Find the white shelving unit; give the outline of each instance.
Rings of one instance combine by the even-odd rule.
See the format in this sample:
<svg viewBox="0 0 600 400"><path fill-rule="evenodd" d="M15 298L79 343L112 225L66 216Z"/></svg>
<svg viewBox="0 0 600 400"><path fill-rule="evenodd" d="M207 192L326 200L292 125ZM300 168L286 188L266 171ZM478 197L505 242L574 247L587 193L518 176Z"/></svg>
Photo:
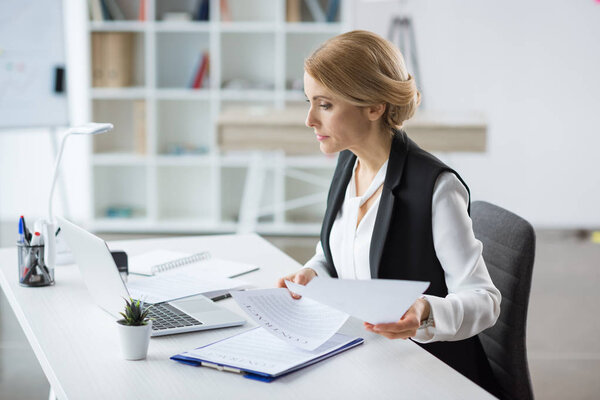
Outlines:
<svg viewBox="0 0 600 400"><path fill-rule="evenodd" d="M190 232L232 232L245 229L272 234L318 234L324 210L327 190L336 160L321 155L289 157L278 153L263 154L251 153L222 154L217 146L216 123L221 110L230 106L255 105L281 108L304 101L302 90L292 90L292 80L302 80L303 61L321 42L350 28L350 0L340 0L336 21L329 23L303 22L286 23L286 0L227 0L231 21L221 21L220 0L210 0L210 21L162 21L166 11L194 11L200 0L146 0L145 21L137 21L135 0L118 0L130 21L90 21L88 33L101 32L130 32L134 35L133 86L113 88L94 87L89 91L93 120L114 122L115 131L94 139L91 170L93 211L92 229L103 231ZM208 88L188 89L200 55L204 50L211 56ZM140 150L134 131L136 107L144 109L145 142ZM173 146L188 145L198 150L195 154L173 155ZM258 211L253 222L248 220L247 201L253 199ZM125 217L107 217L108 208L128 210L131 214ZM256 194L252 187L257 177L264 189ZM245 89L240 80L261 83ZM325 11L328 1L322 1Z"/></svg>

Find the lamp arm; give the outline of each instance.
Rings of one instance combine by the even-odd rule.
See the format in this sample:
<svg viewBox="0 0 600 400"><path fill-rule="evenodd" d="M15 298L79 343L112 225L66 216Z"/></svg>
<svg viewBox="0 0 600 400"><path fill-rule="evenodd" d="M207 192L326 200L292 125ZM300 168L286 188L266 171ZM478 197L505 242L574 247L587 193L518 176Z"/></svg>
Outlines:
<svg viewBox="0 0 600 400"><path fill-rule="evenodd" d="M56 184L58 173L59 168L63 152L67 138L72 134L72 131L68 131L62 139L60 149L55 163L52 184L50 190L49 197L48 210L49 222L52 223L54 222L53 213L53 195Z"/></svg>

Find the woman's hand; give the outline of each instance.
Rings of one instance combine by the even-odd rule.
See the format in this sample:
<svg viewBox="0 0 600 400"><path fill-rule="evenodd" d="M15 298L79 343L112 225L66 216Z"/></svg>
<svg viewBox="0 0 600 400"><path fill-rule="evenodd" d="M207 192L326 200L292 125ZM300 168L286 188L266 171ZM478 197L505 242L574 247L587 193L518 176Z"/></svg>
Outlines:
<svg viewBox="0 0 600 400"><path fill-rule="evenodd" d="M422 321L426 320L429 316L430 310L429 302L425 299L420 298L415 301L398 322L378 324L375 325L365 322L364 323L366 330L383 336L389 339L406 339L415 336Z"/></svg>
<svg viewBox="0 0 600 400"><path fill-rule="evenodd" d="M279 279L277 283L277 287L286 288L285 281L290 281L301 285L305 285L318 275L313 269L309 268L304 268L294 273ZM290 292L293 298L298 299L302 297L297 294Z"/></svg>

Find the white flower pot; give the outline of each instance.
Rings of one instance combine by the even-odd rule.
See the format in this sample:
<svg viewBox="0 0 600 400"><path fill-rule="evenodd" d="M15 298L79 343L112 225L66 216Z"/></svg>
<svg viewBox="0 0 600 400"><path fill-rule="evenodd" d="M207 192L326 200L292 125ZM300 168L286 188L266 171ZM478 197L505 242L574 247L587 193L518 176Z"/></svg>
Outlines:
<svg viewBox="0 0 600 400"><path fill-rule="evenodd" d="M137 326L128 326L117 322L117 328L119 333L122 355L125 360L138 360L145 359L147 354L152 328L152 321L148 321L147 325Z"/></svg>

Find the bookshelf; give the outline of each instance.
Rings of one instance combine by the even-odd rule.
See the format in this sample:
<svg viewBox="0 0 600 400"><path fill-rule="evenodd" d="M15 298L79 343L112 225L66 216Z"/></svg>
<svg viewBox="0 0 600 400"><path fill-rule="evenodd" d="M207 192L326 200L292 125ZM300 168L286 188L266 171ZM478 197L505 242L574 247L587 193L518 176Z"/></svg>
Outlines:
<svg viewBox="0 0 600 400"><path fill-rule="evenodd" d="M227 0L223 9L221 0L209 0L207 20L193 20L201 14L202 0L108 0L122 9L124 19L106 20L91 8L88 29L91 44L101 35L121 33L131 38L132 48L128 56L130 77L126 85L100 86L90 82L90 105L92 119L114 122L115 131L95 139L92 147L91 168L93 213L91 227L97 231L214 233L252 230L267 234L318 234L325 207L326 194L336 158L319 155L286 155L280 152L222 152L217 143L217 121L222 111L241 106L263 106L280 109L304 103L301 84L303 60L324 40L350 29L351 1L341 0L332 22L315 22L305 0ZM189 89L204 51L209 55L209 72L200 89ZM100 58L92 45L89 59L91 71ZM317 0L326 14L331 1ZM295 11L295 22L288 22L288 11ZM91 0L90 4L102 4L105 0Z"/></svg>

